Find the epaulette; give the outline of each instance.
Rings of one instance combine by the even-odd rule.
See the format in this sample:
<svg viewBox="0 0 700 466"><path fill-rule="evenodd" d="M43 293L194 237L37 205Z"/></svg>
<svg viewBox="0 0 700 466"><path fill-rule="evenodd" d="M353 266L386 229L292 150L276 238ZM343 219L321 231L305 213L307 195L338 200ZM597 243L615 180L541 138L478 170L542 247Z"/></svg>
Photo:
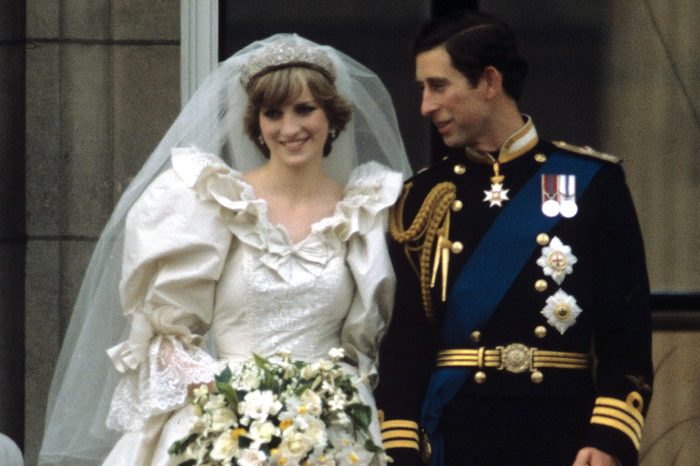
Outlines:
<svg viewBox="0 0 700 466"><path fill-rule="evenodd" d="M575 153L596 158L605 161L612 163L620 163L623 161L615 156L606 153L600 152L595 150L589 146L578 146L567 143L563 141L552 141L553 144L559 148Z"/></svg>

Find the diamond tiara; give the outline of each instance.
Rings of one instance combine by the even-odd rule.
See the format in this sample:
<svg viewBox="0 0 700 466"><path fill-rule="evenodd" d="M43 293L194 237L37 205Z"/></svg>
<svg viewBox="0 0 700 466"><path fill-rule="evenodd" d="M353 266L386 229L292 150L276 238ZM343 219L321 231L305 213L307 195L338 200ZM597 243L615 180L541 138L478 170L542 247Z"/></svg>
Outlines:
<svg viewBox="0 0 700 466"><path fill-rule="evenodd" d="M326 53L317 47L313 47L304 44L284 42L277 42L265 46L246 63L242 67L240 81L244 88L247 88L251 81L264 73L277 69L296 66L306 67L320 72L332 82L335 78L335 71L331 60Z"/></svg>

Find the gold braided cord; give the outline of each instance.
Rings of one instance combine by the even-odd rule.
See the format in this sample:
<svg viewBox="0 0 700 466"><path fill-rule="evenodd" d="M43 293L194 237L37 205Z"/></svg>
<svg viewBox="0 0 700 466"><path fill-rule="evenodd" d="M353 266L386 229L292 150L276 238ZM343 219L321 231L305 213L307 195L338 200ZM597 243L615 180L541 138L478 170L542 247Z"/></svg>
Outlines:
<svg viewBox="0 0 700 466"><path fill-rule="evenodd" d="M392 238L400 244L404 244L407 257L411 260L411 252L420 251L418 270L422 300L426 316L431 321L435 320L430 292L431 286L431 253L437 237L443 227L449 224L449 210L452 203L456 198L456 186L450 182L441 182L434 186L429 192L408 229L404 228L403 213L406 199L413 183L406 183L399 202L390 214L389 228ZM443 232L446 236L448 232ZM443 277L444 281L448 277Z"/></svg>

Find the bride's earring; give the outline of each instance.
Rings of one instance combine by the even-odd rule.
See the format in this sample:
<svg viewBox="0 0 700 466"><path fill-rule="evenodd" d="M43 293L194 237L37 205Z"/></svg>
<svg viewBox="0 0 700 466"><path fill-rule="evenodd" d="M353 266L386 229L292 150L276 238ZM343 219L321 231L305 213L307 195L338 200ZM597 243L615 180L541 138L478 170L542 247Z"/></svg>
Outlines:
<svg viewBox="0 0 700 466"><path fill-rule="evenodd" d="M335 128L330 128L328 134L330 139L333 140L336 138L337 134L337 132Z"/></svg>
<svg viewBox="0 0 700 466"><path fill-rule="evenodd" d="M263 137L261 136L263 135L259 135L258 138L259 145L264 147L265 146L265 142Z"/></svg>

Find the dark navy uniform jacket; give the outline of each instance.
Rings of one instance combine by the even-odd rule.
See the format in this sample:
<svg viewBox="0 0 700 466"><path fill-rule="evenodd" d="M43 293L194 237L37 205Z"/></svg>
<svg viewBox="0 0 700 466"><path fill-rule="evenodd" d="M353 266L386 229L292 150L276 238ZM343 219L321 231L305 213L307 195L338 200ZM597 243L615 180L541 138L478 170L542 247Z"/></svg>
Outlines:
<svg viewBox="0 0 700 466"><path fill-rule="evenodd" d="M464 349L507 347L514 343L541 350L591 355L591 369L544 368L516 373L493 367L476 367L443 412L440 425L446 465L545 465L572 464L577 451L584 446L596 447L617 457L624 466L636 464L643 419L650 401L652 377L649 290L642 239L634 207L619 162L610 156L562 143L540 142L530 120L501 150L500 173L511 200L555 151L565 157L586 158L601 165L577 202L578 212L572 218L561 218L551 230L531 237L536 246L486 324L474 331ZM429 256L420 257L425 235L413 241L392 242L391 249L397 276L397 297L392 322L380 353L380 378L377 394L378 407L383 413L383 435L388 454L396 460L396 465L421 464L418 458L429 456L429 442L420 435L421 407L438 352L447 348L442 341L442 321L447 303L442 300L442 280L446 278L446 296L452 288L454 280L502 209L484 200L494 174L493 165L461 154L450 156L407 181L402 197L393 214L400 229L408 229L423 206L434 188L445 181L455 186L448 207L449 223L448 272L445 278L438 262L432 288L425 278L434 274L436 239ZM577 260L560 285L538 263L544 248L561 242ZM542 312L548 301L560 289L575 300L579 314L564 313L559 320L566 326L562 334ZM421 281L421 267L431 269ZM512 224L513 232L524 226Z"/></svg>

